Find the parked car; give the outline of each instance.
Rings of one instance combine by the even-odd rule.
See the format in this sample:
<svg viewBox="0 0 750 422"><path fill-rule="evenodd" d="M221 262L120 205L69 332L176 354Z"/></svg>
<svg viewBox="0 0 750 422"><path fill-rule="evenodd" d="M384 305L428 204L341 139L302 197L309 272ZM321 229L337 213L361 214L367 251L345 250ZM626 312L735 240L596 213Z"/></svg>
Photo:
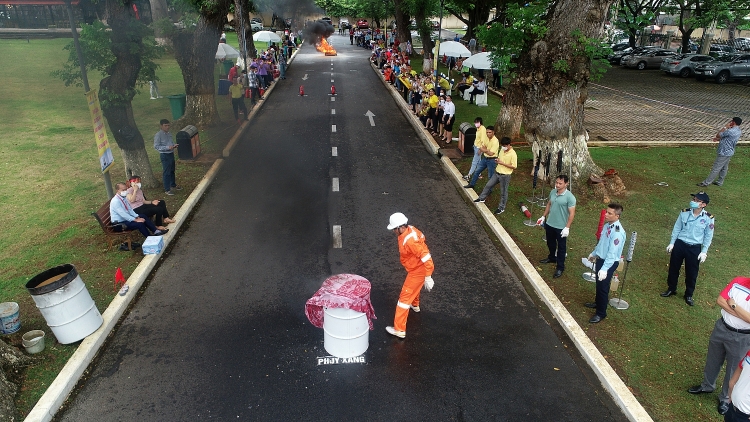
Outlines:
<svg viewBox="0 0 750 422"><path fill-rule="evenodd" d="M352 27L348 20L349 19L340 19L339 22L339 27L343 29L349 29Z"/></svg>
<svg viewBox="0 0 750 422"><path fill-rule="evenodd" d="M709 50L709 55L716 57L724 56L724 55L736 53L736 49L731 46L723 44L711 44Z"/></svg>
<svg viewBox="0 0 750 422"><path fill-rule="evenodd" d="M638 54L642 54L648 51L652 50L659 49L659 47L651 46L643 46L645 47L628 48L614 54L609 59L610 63L619 65L624 66L626 61L628 60L631 55Z"/></svg>
<svg viewBox="0 0 750 422"><path fill-rule="evenodd" d="M357 22L357 27L361 29L365 29L369 28L369 24L367 20L365 19L359 19Z"/></svg>
<svg viewBox="0 0 750 422"><path fill-rule="evenodd" d="M250 23L252 33L253 32L261 31L263 28L263 27L262 23L259 23L251 20Z"/></svg>
<svg viewBox="0 0 750 422"><path fill-rule="evenodd" d="M430 20L431 29L435 31L439 30L440 28L440 22L436 20L432 20L431 22Z"/></svg>
<svg viewBox="0 0 750 422"><path fill-rule="evenodd" d="M738 55L727 55L717 58L717 60L695 67L696 78L701 81L707 78L713 78L716 83L722 84L731 80L746 79L750 78L750 54L742 54Z"/></svg>
<svg viewBox="0 0 750 422"><path fill-rule="evenodd" d="M660 69L668 74L674 75L678 75L683 78L686 78L694 75L694 71L696 66L710 62L714 60L714 58L707 55L693 54L680 54L673 57L666 58L662 61Z"/></svg>
<svg viewBox="0 0 750 422"><path fill-rule="evenodd" d="M746 38L738 37L739 38L734 38L733 45L737 50L746 51L750 51L750 38Z"/></svg>
<svg viewBox="0 0 750 422"><path fill-rule="evenodd" d="M332 19L330 17L325 16L319 20L325 22L332 26Z"/></svg>
<svg viewBox="0 0 750 422"><path fill-rule="evenodd" d="M253 17L252 19L251 17L251 22L256 22L260 24L261 26L263 25L263 21L262 18L258 17Z"/></svg>
<svg viewBox="0 0 750 422"><path fill-rule="evenodd" d="M643 70L647 68L659 67L665 58L674 56L676 53L670 50L660 49L658 50L647 51L641 54L634 54L629 57L626 62L626 66L630 68L635 68L639 70Z"/></svg>

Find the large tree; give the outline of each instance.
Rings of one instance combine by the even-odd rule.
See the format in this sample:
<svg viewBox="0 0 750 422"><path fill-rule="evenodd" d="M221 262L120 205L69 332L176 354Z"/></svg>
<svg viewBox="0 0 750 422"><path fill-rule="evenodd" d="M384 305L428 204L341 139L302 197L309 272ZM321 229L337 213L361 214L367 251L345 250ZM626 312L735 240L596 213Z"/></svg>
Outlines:
<svg viewBox="0 0 750 422"><path fill-rule="evenodd" d="M584 126L584 105L588 96L588 81L602 70L596 67L602 61L594 58L598 56L599 41L612 0L553 0L548 3L529 3L508 11L507 25L497 23L480 30L480 40L496 49L496 64L511 67L516 77L507 85L503 106L496 122L496 133L516 139L524 139L531 145L534 152L543 151L542 157L551 156L550 169L562 168L566 174L572 168L570 178L581 182L592 174L600 174L601 170L592 160L587 147L588 134ZM557 162L561 150L562 162ZM541 175L549 179L551 175Z"/></svg>
<svg viewBox="0 0 750 422"><path fill-rule="evenodd" d="M127 175L139 174L145 186L152 187L158 186L158 181L154 176L146 150L144 139L137 126L133 115L132 100L138 92L138 88L144 86L150 80L157 80L154 70L158 67L153 61L161 53L161 49L156 45L149 28L135 18L131 1L108 0L106 4L108 26L96 20L92 25L82 25L80 41L87 69L101 72L105 76L100 82L99 96L102 110L115 140L121 151ZM62 69L52 73L69 85L83 86L78 57L72 42L65 48L71 51L69 60Z"/></svg>
<svg viewBox="0 0 750 422"><path fill-rule="evenodd" d="M493 7L496 9L496 12L503 10L508 2L504 0L503 1L493 0L453 0L444 3L445 12L446 11L454 16L468 26L463 39L468 40L475 37L475 31L477 27L488 22L490 16L490 12Z"/></svg>
<svg viewBox="0 0 750 422"><path fill-rule="evenodd" d="M635 48L637 34L645 27L652 24L658 11L665 6L668 0L620 0L617 4L617 17L615 24L618 28L624 30L628 35L630 46Z"/></svg>

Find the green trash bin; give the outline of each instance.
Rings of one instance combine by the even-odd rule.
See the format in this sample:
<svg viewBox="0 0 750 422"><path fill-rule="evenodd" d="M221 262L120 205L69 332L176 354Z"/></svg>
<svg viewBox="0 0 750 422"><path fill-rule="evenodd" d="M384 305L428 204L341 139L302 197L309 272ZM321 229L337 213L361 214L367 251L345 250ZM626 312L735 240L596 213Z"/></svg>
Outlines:
<svg viewBox="0 0 750 422"><path fill-rule="evenodd" d="M225 60L223 63L223 69L224 71L222 75L227 75L230 73L229 72L234 65L234 63L233 62L229 60Z"/></svg>
<svg viewBox="0 0 750 422"><path fill-rule="evenodd" d="M167 97L170 102L170 106L173 118L173 120L177 120L184 115L186 107L186 94L178 94L176 95L171 95Z"/></svg>

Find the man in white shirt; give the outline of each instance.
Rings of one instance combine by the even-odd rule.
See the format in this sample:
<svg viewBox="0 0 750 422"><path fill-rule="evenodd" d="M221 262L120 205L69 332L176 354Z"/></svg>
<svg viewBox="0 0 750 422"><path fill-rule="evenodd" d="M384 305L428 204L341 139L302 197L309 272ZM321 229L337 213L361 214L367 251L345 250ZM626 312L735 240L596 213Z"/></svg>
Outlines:
<svg viewBox="0 0 750 422"><path fill-rule="evenodd" d="M113 224L122 224L129 230L139 230L145 237L152 236L151 231L155 237L168 233L168 229L158 230L152 221L137 214L133 209L126 197L127 193L127 188L125 183L116 183L117 192L110 202L110 219Z"/></svg>
<svg viewBox="0 0 750 422"><path fill-rule="evenodd" d="M474 84L474 89L470 91L470 104L473 104L477 95L482 95L487 91L487 86L485 80L483 76L479 76L477 81Z"/></svg>

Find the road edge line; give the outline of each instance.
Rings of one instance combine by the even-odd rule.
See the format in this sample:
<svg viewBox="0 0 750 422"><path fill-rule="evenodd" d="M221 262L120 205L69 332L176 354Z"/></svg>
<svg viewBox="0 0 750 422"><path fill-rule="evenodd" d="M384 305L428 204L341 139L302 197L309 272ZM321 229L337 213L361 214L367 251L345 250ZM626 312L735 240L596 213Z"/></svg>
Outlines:
<svg viewBox="0 0 750 422"><path fill-rule="evenodd" d="M495 217L492 211L484 203L477 203L477 208L482 217L505 248L541 300L542 300L558 321L583 357L595 373L604 387L631 422L645 422L653 420L594 344L537 271L534 266ZM442 156L441 162L445 170L451 177L453 183L459 187L463 185L462 174L448 157ZM472 189L460 189L472 200L479 196Z"/></svg>
<svg viewBox="0 0 750 422"><path fill-rule="evenodd" d="M156 255L145 255L132 274L128 278L126 283L130 286L129 292L124 296L116 295L102 315L103 323L96 331L84 339L51 384L23 421L30 422L46 422L51 421L67 398L118 322L155 266L162 254ZM223 158L218 158L207 172L199 183L174 216L177 222L170 225L170 230L164 237L164 250L173 239L188 216L214 179L224 162Z"/></svg>

